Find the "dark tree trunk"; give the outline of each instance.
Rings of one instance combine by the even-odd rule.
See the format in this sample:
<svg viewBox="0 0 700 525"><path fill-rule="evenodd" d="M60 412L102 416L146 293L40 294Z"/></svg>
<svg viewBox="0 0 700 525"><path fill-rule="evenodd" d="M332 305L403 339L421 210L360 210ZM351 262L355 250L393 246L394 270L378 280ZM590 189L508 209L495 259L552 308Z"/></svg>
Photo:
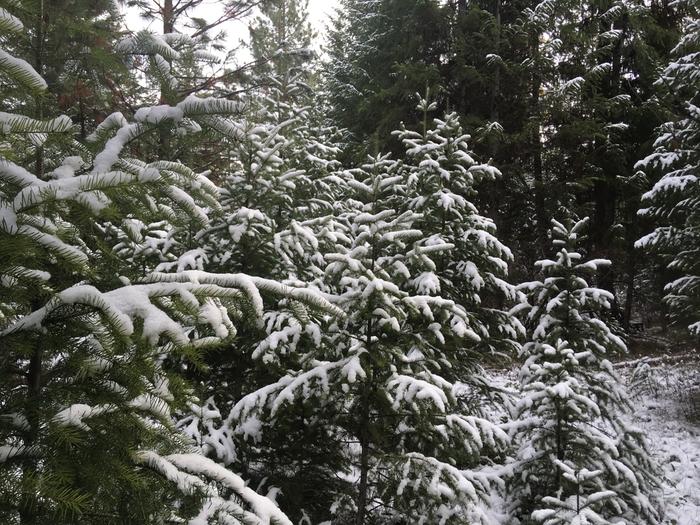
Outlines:
<svg viewBox="0 0 700 525"><path fill-rule="evenodd" d="M163 31L165 34L174 32L175 18L174 20L175 15L173 5L173 0L164 0L163 5L162 11L163 25Z"/></svg>
<svg viewBox="0 0 700 525"><path fill-rule="evenodd" d="M602 256L610 257L612 241L611 231L615 223L617 198L616 191L614 184L610 182L610 176L607 169L604 169L604 178L595 182L593 191L594 203L595 207L593 220L592 237L596 252ZM615 280L615 272L613 268L609 267L602 271L599 278L599 286L604 289L609 291L614 294L615 290L614 284Z"/></svg>
<svg viewBox="0 0 700 525"><path fill-rule="evenodd" d="M534 183L535 214L537 223L538 244L541 257L547 252L548 248L547 232L549 223L545 207L544 188L544 173L542 155L542 147L540 129L541 124L540 105L540 92L542 85L542 79L538 70L539 64L539 34L533 34L530 38L530 47L534 65L531 78L530 107L529 114L531 158L532 172Z"/></svg>
<svg viewBox="0 0 700 525"><path fill-rule="evenodd" d="M355 521L355 525L364 525L367 504L368 488L369 452L369 435L368 431L369 419L369 399L368 394L366 391L362 400L360 429L360 446L361 450L360 461L360 479L358 488L357 505L357 513Z"/></svg>
<svg viewBox="0 0 700 525"><path fill-rule="evenodd" d="M602 164L602 177L594 183L594 196L593 241L596 251L603 256L610 257L614 239L611 234L616 221L617 203L618 196L616 185L616 178L621 169L627 168L620 162L615 162L614 153L610 156L606 150L600 157ZM610 75L605 86L606 96L610 98L619 94L622 66L622 37L616 44L612 51L611 62L612 66ZM613 266L603 271L600 276L599 286L611 292L615 297L613 311L619 318L620 313L615 288L615 271ZM615 23L615 28L625 32L627 24L626 20ZM607 121L611 116L605 115ZM603 149L607 145L601 145Z"/></svg>
<svg viewBox="0 0 700 525"><path fill-rule="evenodd" d="M625 230L626 238L626 286L625 301L623 315L623 325L626 330L630 330L630 325L635 297L635 293L634 283L637 273L637 268L636 259L638 255L634 246L635 240L640 236L636 224L637 211L639 207L639 199L628 199L626 205L626 226Z"/></svg>
<svg viewBox="0 0 700 525"><path fill-rule="evenodd" d="M27 397L26 415L29 428L23 433L23 446L28 447L33 446L37 439L39 427L39 401L41 389L42 363L43 355L41 343L35 339L32 353L30 357L26 375ZM34 61L33 67L39 75L43 76L44 60L44 1L40 0L36 23L36 39ZM28 495L19 502L20 525L33 525L38 524L37 495ZM44 170L44 156L42 147L37 147L34 162L35 175L39 178L43 178ZM22 478L26 480L36 475L36 462L31 459L25 459L22 463ZM35 98L35 115L38 120L43 118L43 106L41 94ZM35 299L30 302L30 310L35 311L44 306Z"/></svg>

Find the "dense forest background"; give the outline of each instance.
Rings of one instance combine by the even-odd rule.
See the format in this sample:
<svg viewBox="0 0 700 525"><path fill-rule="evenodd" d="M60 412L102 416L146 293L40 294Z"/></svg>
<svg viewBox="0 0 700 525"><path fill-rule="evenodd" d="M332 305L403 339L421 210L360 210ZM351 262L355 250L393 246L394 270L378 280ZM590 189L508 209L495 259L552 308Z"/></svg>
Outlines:
<svg viewBox="0 0 700 525"><path fill-rule="evenodd" d="M513 250L517 263L510 268L517 280L531 275L532 263L547 252L549 219L563 213L592 217L589 252L612 259L614 265L602 277L601 286L616 295L614 311L625 328L631 323L666 324L667 313L661 301L663 286L670 278L664 259L639 252L634 242L652 229L653 222L638 214L642 196L660 176L661 171L638 164L654 152L658 126L681 115L691 93L678 94L671 79L658 73L667 66L679 39L685 17L694 15L691 3L655 2L620 4L613 2L505 2L496 0L489 2L366 2L346 3L347 17L340 17L331 31L327 83L333 120L352 133L351 152L361 155L374 147L399 153L401 145L390 133L403 122L409 129L420 129L422 116L415 108L415 93L431 92L440 111L455 111L472 137L471 146L483 161L490 160L505 175L482 193L483 205L498 225L499 235Z"/></svg>
<svg viewBox="0 0 700 525"><path fill-rule="evenodd" d="M660 468L641 432L623 418L633 405L610 361L673 350L696 356L700 322L700 21L695 0L342 0L322 35L311 24L304 0L227 0L209 15L204 0L0 0L0 522L10 524L275 523L322 524L668 524L660 498ZM149 29L127 31L125 11L140 14ZM510 384L499 375L516 369Z"/></svg>

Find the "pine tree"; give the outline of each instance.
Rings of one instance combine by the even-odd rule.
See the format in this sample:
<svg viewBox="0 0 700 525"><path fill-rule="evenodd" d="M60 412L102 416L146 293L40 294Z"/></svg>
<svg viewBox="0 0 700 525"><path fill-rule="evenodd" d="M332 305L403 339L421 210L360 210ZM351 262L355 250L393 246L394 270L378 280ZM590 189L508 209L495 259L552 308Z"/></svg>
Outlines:
<svg viewBox="0 0 700 525"><path fill-rule="evenodd" d="M326 123L318 90L318 63L312 47L313 32L309 23L307 2L298 0L271 0L262 4L260 14L250 27L250 47L255 63L259 64L251 81L254 87L250 94L251 108L254 115L251 119L260 125L270 125L276 141L281 142L276 154L281 160L278 176L283 182L287 199L294 204L284 211L277 212L275 221L284 229L293 220L308 220L331 212L328 202L338 196L337 178L331 177L340 167L336 157L341 153L337 145L338 131Z"/></svg>
<svg viewBox="0 0 700 525"><path fill-rule="evenodd" d="M519 348L517 341L524 331L519 321L503 309L506 302L517 302L517 293L513 286L506 282L508 263L512 261L512 252L496 238L496 227L492 220L479 214L474 202L478 197L477 186L502 177L500 171L492 165L477 162L469 146L470 136L464 133L456 113L449 113L442 119L435 119L433 128L428 128L428 113L437 106L422 98L417 108L424 114L422 133L402 129L394 133L404 142L408 159L406 163L408 208L422 215L415 225L434 243L449 243L454 248L443 256L436 257L436 269L419 276L416 281L420 289L440 294L460 305L467 311L471 325L480 338L474 349L485 354L499 351L514 352Z"/></svg>
<svg viewBox="0 0 700 525"><path fill-rule="evenodd" d="M523 523L568 524L572 523L621 524L656 524L661 521L654 497L657 486L656 468L650 457L642 432L625 421L625 413L632 408L608 358L626 350L624 342L611 331L601 317L603 311L610 308L613 298L610 292L588 285L588 280L599 268L611 263L601 259L584 260L580 251L588 219L565 225L552 220L553 246L558 250L556 258L539 261L537 265L545 275L544 280L520 285L528 292L529 304L525 305L530 336L523 348L523 364L519 375L522 397L517 406L514 427L519 446L513 468L510 494L514 510L513 517Z"/></svg>
<svg viewBox="0 0 700 525"><path fill-rule="evenodd" d="M15 143L15 157L0 156L0 342L4 350L0 368L3 403L0 415L0 514L6 523L143 523L191 517L290 523L271 501L247 488L241 478L191 450L185 438L174 430L170 411L186 404L191 394L178 365L235 336L237 324L263 316L262 292L337 311L321 297L264 279L189 270L193 254L184 253L188 222L208 222L205 206L215 203L216 187L177 162L142 162L129 156L129 144L165 120L174 124L208 118L231 103L192 97L178 105L141 109L132 124L119 114L112 115L95 131L96 155L70 139L74 127L67 116L42 121L16 113L0 113L0 132ZM47 84L28 63L0 49L1 73L37 93ZM157 243L150 244L157 258L136 264L145 242L137 224L151 224L162 220L164 230L173 232L170 252ZM5 10L0 10L3 31L21 32L22 24ZM30 166L20 163L33 148L37 161Z"/></svg>
<svg viewBox="0 0 700 525"><path fill-rule="evenodd" d="M329 31L328 59L325 70L325 89L331 107L330 116L337 125L351 133L349 152L355 154L355 161L360 162L368 154L387 149L398 155L403 148L390 134L403 122L410 127L421 118L414 110L412 94L428 85L433 89L440 83L439 64L446 51L448 24L435 0L343 0Z"/></svg>
<svg viewBox="0 0 700 525"><path fill-rule="evenodd" d="M230 434L250 432L259 439L270 419L284 418L287 411L302 411L306 427L325 441L307 444L308 452L321 461L317 466L324 472L341 472L344 480L355 471L357 478L316 489L323 499L307 510L312 520L332 519L343 522L376 523L397 520L455 523L486 522L479 502L488 498L489 484L496 481L491 474L478 470L484 454L498 454L505 446L506 434L483 417L479 405L481 392L458 381L469 367L461 347L446 343L457 338L479 340L464 309L419 284L421 274L435 269L434 257L453 248L449 243L428 241L415 226L421 215L397 209L403 198L401 164L381 156L348 173L353 196L340 220L349 226L336 243L336 251L325 254L326 276L316 284L338 296L333 302L347 314L322 332L281 324L258 349L268 363L276 363L276 355L297 351L300 337L312 338L313 343L301 357L301 368L238 401L223 427Z"/></svg>
<svg viewBox="0 0 700 525"><path fill-rule="evenodd" d="M298 286L323 279L325 264L323 254L335 249L340 227L334 214L343 180L338 176L337 148L332 142L334 129L323 124L314 91L308 81L312 65L308 52L310 33L303 3L288 1L262 4L260 15L251 28L252 54L258 67L250 81L244 113L230 122L236 132L225 139L227 165L220 173L221 209L195 237L205 253L208 267L224 272L244 272ZM237 425L237 405L270 389L281 377L301 371L329 322L327 317L297 301L266 296L267 308L263 323L242 329L230 350L209 354L205 360L212 372L200 381L197 391L201 401L183 414L177 425L198 442L204 454L242 474L256 486L279 494L276 498L294 520L326 515L328 508L322 495L338 484L335 475L339 471L333 439L328 439L326 427L308 423L307 410L290 407L280 413L256 415L255 423Z"/></svg>
<svg viewBox="0 0 700 525"><path fill-rule="evenodd" d="M675 321L688 323L691 333L700 334L700 243L700 179L698 175L700 168L700 57L700 24L696 18L687 23L684 35L674 50L675 60L668 65L658 82L666 91L666 97L682 101L682 112L677 120L668 122L659 128L659 133L655 143L655 152L639 162L636 167L651 173L658 171L663 175L650 191L643 195L643 202L647 207L639 211L639 216L652 218L657 225L655 230L637 241L636 246L661 256L669 271L680 276L665 285L665 299Z"/></svg>
<svg viewBox="0 0 700 525"><path fill-rule="evenodd" d="M224 213L221 223L200 234L214 263L228 270L253 271L258 275L285 279L292 275L301 278L308 261L298 264L291 260L293 252L302 257L310 239L302 231L309 231L309 220L314 221L333 210L328 202L338 195L334 175L339 166L335 158L339 150L330 140L334 131L323 125L318 110L313 109L317 98L309 83L312 55L310 48L312 34L304 1L277 0L263 3L260 7L260 13L250 28L251 38L250 48L256 68L250 82L252 86L244 98L246 105L244 113L233 125L235 131L226 140L226 156L228 163L221 177ZM226 248L231 237L244 248L234 255Z"/></svg>
<svg viewBox="0 0 700 525"><path fill-rule="evenodd" d="M347 359L347 381L352 400L348 410L355 417L346 429L358 440L359 447L350 457L360 477L352 507L355 523L373 523L396 519L415 522L478 523L486 520L479 505L494 480L477 468L484 454L497 453L504 444L505 434L483 417L475 402L481 393L458 381L468 376L468 358L463 345L446 343L455 339L478 340L476 323L461 306L443 296L422 278L436 270L436 260L455 247L444 240L428 236L416 228L422 217L414 211L399 211L405 193L401 165L385 157L377 157L353 173L350 183L357 197L357 211L350 211L352 243L346 251L328 255L328 273L336 278L342 306L348 315L336 342ZM478 367L469 370L478 376Z"/></svg>

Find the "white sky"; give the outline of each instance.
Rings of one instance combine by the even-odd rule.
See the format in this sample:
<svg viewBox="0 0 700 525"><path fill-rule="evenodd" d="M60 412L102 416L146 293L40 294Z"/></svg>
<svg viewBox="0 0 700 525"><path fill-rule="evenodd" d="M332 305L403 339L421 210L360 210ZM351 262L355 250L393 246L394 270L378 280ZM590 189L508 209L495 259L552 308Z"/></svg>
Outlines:
<svg viewBox="0 0 700 525"><path fill-rule="evenodd" d="M309 0L309 7L310 21L322 39L325 26L334 9L338 4L338 0ZM192 14L210 21L214 20L221 12L222 0L205 0ZM128 29L135 30L145 27L151 27L155 31L160 31L160 26L158 22L153 22L146 24L139 16L137 8L126 9L126 22ZM239 23L228 23L221 26L227 33L229 38L232 42L236 42L247 37L247 25Z"/></svg>
<svg viewBox="0 0 700 525"><path fill-rule="evenodd" d="M322 32L325 25L328 20L329 16L333 14L333 10L338 6L338 0L309 0L309 8L310 16L312 19L312 23L317 29L317 31Z"/></svg>

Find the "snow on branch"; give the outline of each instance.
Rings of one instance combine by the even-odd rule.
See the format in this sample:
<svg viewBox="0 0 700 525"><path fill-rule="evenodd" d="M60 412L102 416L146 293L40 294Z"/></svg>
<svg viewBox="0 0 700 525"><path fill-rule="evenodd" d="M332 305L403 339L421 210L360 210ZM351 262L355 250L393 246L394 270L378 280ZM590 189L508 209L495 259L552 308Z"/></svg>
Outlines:
<svg viewBox="0 0 700 525"><path fill-rule="evenodd" d="M57 133L70 131L73 127L73 123L70 117L64 115L48 120L38 120L22 115L0 112L0 133L4 134L17 133L29 134L32 133ZM0 62L2 59L2 55L0 55Z"/></svg>
<svg viewBox="0 0 700 525"><path fill-rule="evenodd" d="M480 503L494 483L499 483L495 476L476 470L462 470L436 458L413 452L406 454L402 472L402 478L396 492L399 497L408 490L418 493L424 491L436 499L446 503L434 505L430 510L436 523L447 523L452 518L468 515L471 523L483 525L493 523L485 512Z"/></svg>
<svg viewBox="0 0 700 525"><path fill-rule="evenodd" d="M41 91L47 88L47 85L43 78L35 71L33 67L24 60L13 57L0 48L0 71L6 74L11 78L21 84L33 90Z"/></svg>
<svg viewBox="0 0 700 525"><path fill-rule="evenodd" d="M209 523L210 518L224 519L226 523L249 523L259 525L292 525L292 523L282 511L268 498L259 494L247 486L241 478L215 462L198 454L176 454L162 456L152 451L141 451L136 454L136 462L149 466L170 481L175 483L180 491L186 494L204 493L206 499L198 516L189 523L192 525ZM234 497L222 498L215 484L233 492Z"/></svg>
<svg viewBox="0 0 700 525"><path fill-rule="evenodd" d="M334 305L321 293L309 288L297 288L289 286L274 280L242 274L214 274L196 270L188 270L174 274L169 274L156 272L146 277L145 282L189 282L229 287L237 287L245 291L251 301L257 315L262 319L263 309L263 303L260 291L266 292L279 297L291 298L315 307L337 316L344 316L343 311Z"/></svg>
<svg viewBox="0 0 700 525"><path fill-rule="evenodd" d="M41 330L52 312L64 305L73 305L80 304L94 307L103 314L113 329L121 336L127 337L133 335L135 330L134 321L138 319L144 321L141 336L154 346L162 335L178 345L193 344L189 337L190 330L173 319L160 307L155 304L152 300L167 297L176 297L198 306L203 317L211 324L214 331L228 337L230 329L226 320L208 315L209 310L206 301L197 298L216 297L241 298L241 291L236 288L225 288L210 284L201 284L190 282L159 282L150 284L129 285L104 293L89 285L77 285L62 291L55 296L44 306L19 320L0 333L3 336L23 331Z"/></svg>
<svg viewBox="0 0 700 525"><path fill-rule="evenodd" d="M132 36L126 37L119 41L115 48L118 52L128 54L154 55L157 54L167 59L171 60L179 57L180 55L165 39L158 35L147 30L142 30Z"/></svg>

